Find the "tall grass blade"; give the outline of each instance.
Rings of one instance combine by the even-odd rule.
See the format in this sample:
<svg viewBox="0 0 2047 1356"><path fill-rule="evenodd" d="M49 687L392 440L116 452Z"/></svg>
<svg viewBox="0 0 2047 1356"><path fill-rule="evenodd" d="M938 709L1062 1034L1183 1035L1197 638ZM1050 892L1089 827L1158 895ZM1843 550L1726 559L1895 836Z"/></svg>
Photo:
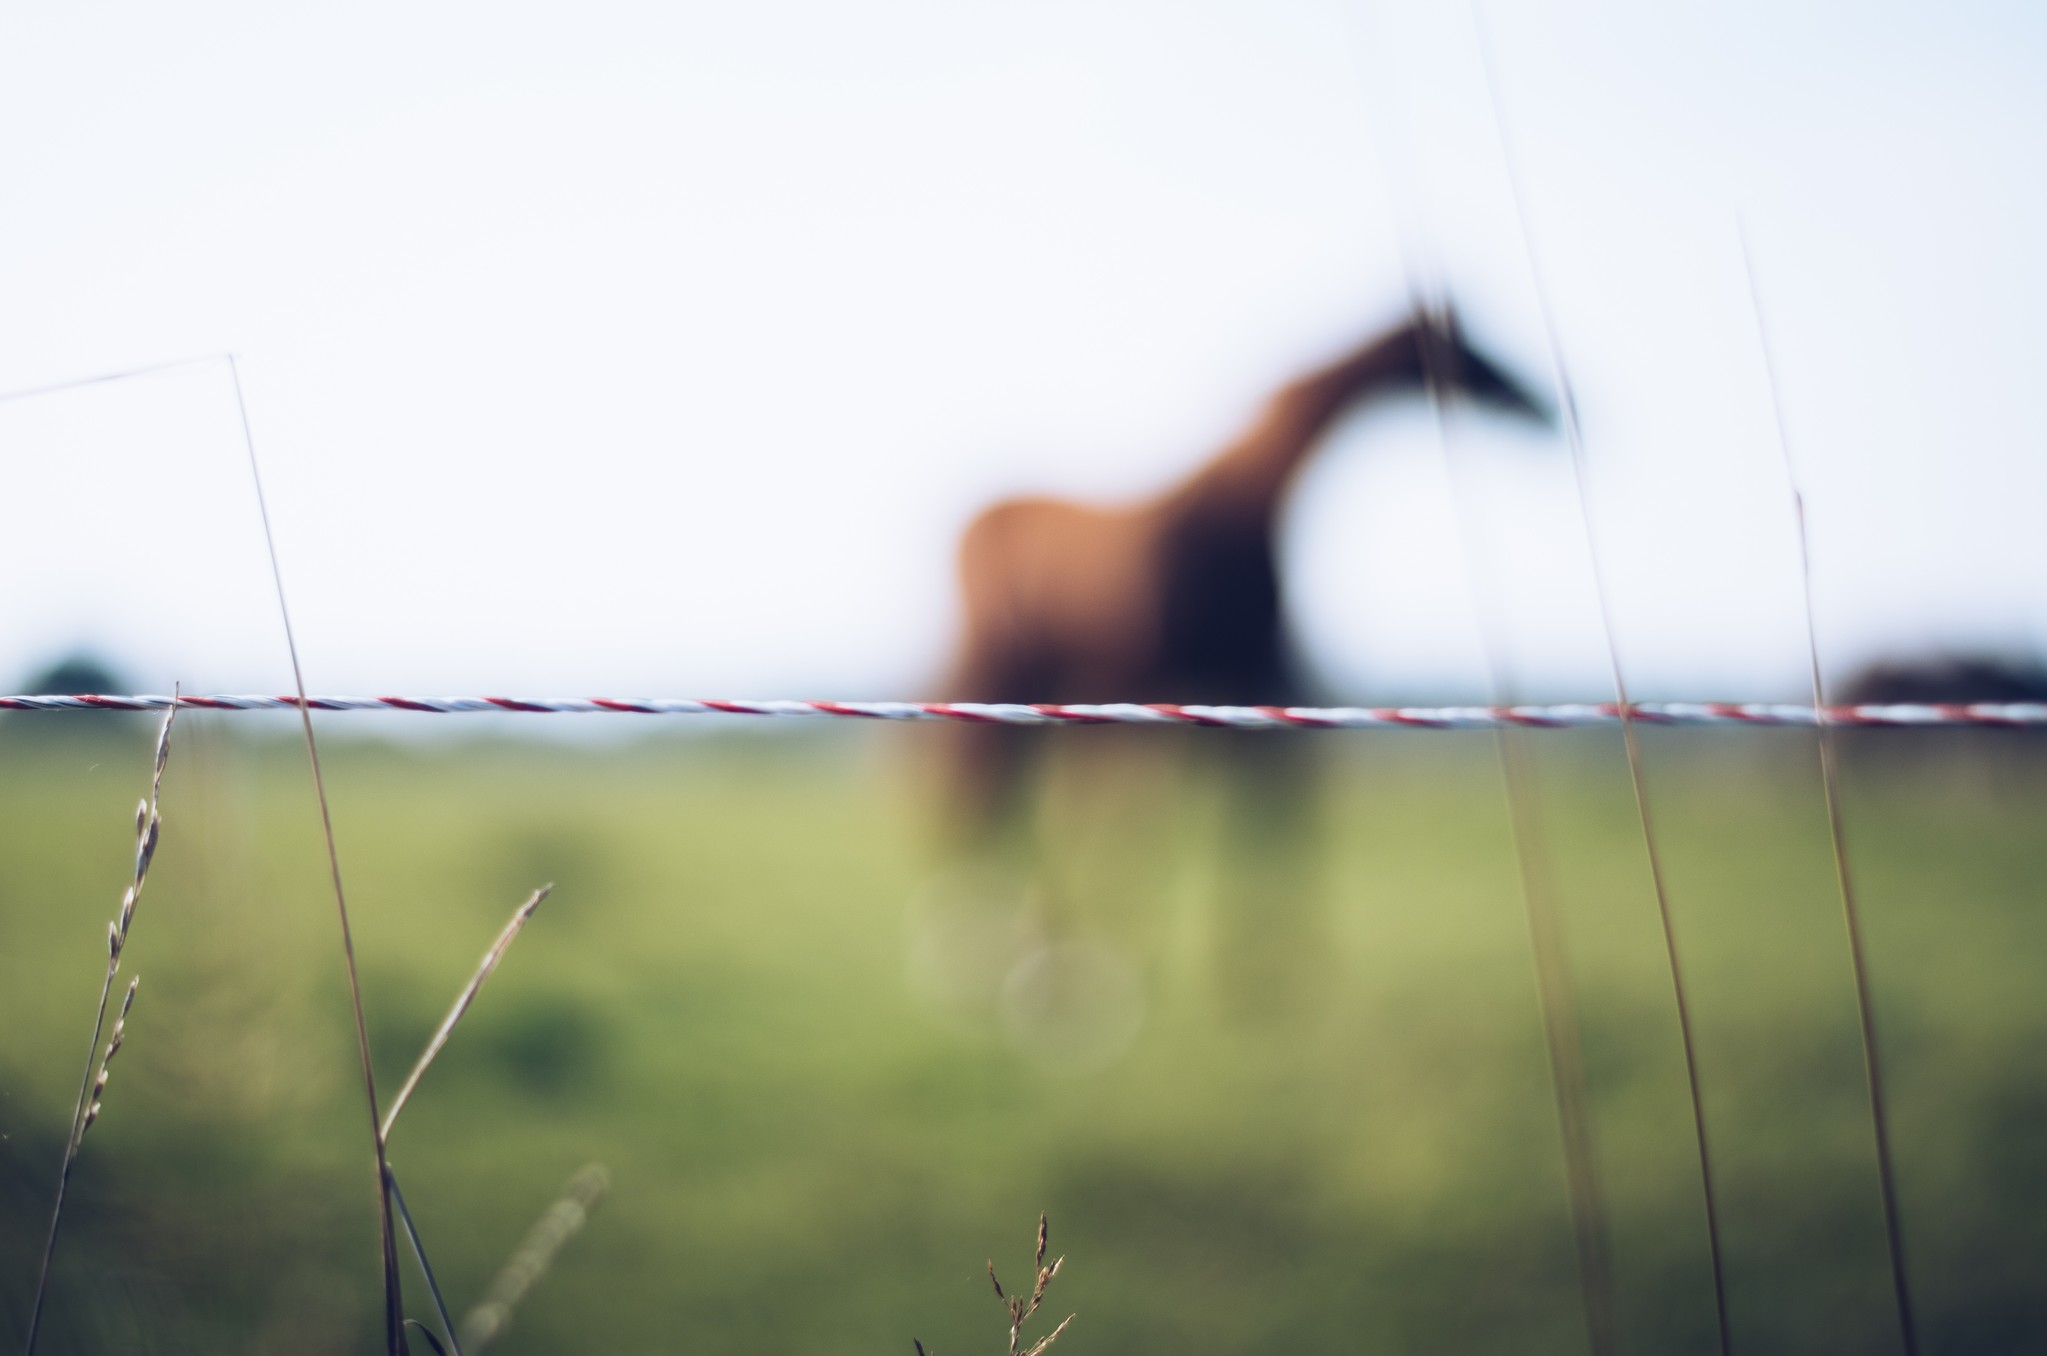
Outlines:
<svg viewBox="0 0 2047 1356"><path fill-rule="evenodd" d="M1775 362L1747 232L1738 221L1738 233L1782 463L1791 496L1799 555L1800 579L1812 700L1818 714L1817 750L1829 836L1850 959L1886 1243L1895 1307L1905 1356L1918 1356L1918 1336L1904 1248L1888 1124L1887 1105L1860 914L1846 842L1834 724L1827 718L1812 585L1812 565L1803 491L1792 452Z"/></svg>
<svg viewBox="0 0 2047 1356"><path fill-rule="evenodd" d="M1692 1015L1632 703L1621 658L1606 563L1593 527L1589 468L1582 428L1547 281L1538 257L1518 159L1505 114L1482 0L1470 0L1490 108L1504 163L1523 251L1540 314L1560 422L1571 458L1574 483L1586 539L1602 633L1621 724L1622 741L1663 938L1688 1085L1715 1305L1719 1356L1731 1356L1728 1308L1715 1176L1705 1117Z"/></svg>
<svg viewBox="0 0 2047 1356"><path fill-rule="evenodd" d="M404 1198L393 1169L387 1160L385 1167L387 1185L397 1210L398 1216L419 1265L449 1344L456 1356L464 1356L456 1334L456 1329ZM437 1352L444 1350L438 1340L434 1340L430 1331L414 1320L406 1320L427 1333Z"/></svg>

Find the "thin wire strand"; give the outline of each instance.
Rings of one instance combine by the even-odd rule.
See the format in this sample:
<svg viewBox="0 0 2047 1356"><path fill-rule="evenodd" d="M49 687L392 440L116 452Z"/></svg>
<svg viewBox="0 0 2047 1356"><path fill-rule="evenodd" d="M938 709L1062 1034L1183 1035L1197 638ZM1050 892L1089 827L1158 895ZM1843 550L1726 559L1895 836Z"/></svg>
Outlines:
<svg viewBox="0 0 2047 1356"><path fill-rule="evenodd" d="M1833 722L1826 718L1813 595L1811 560L1804 497L1791 449L1777 372L1746 227L1736 222L1748 288L1782 461L1794 511L1813 705L1821 714L1817 727L1817 745L1824 799L1853 978L1889 1264L1905 1356L1917 1356L1917 1334L1903 1247L1884 1087L1860 915L1846 844Z"/></svg>
<svg viewBox="0 0 2047 1356"><path fill-rule="evenodd" d="M1471 0L1471 9L1487 91L1524 252L1543 327L1546 354L1571 461L1629 774L1662 932L1680 1036L1695 1136L1711 1270L1719 1352L1729 1356L1730 1342L1727 1298L1717 1199L1690 1008L1662 857L1658 844L1636 724L1619 648L1607 572L1593 527L1589 472L1578 408L1551 299L1535 245L1525 191L1501 99L1498 73L1482 0Z"/></svg>
<svg viewBox="0 0 2047 1356"><path fill-rule="evenodd" d="M227 359L264 533L291 664L339 920L375 1158L381 1253L384 1268L386 1349L395 1356L408 1350L402 1324L402 1295L388 1186L389 1176L357 965L338 852L302 670L290 618L277 550L236 358L230 354Z"/></svg>
<svg viewBox="0 0 2047 1356"><path fill-rule="evenodd" d="M901 701L767 700L470 696L310 696L304 704L323 712L400 712L412 714L539 714L836 718L901 722L950 722L1020 726L1140 725L1270 730L1597 728L1630 722L1670 726L1816 727L1823 716L1811 705L1747 702L1552 703L1503 706L1369 707L1229 706L1125 703L1091 704L947 703ZM1829 725L1874 728L2047 728L2047 703L2035 703L1871 704L1828 706L1823 715ZM21 694L0 696L0 711L152 711L178 707L221 712L299 712L301 699L296 695Z"/></svg>

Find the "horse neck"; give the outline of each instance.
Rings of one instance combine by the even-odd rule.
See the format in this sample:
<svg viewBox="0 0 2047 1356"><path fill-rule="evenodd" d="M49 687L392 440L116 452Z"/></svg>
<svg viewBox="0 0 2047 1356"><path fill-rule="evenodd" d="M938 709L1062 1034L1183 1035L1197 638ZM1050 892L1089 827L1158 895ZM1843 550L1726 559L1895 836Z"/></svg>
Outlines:
<svg viewBox="0 0 2047 1356"><path fill-rule="evenodd" d="M1416 388L1421 377L1417 335L1409 328L1370 342L1330 365L1289 383L1271 398L1255 423L1166 499L1168 512L1266 524L1268 529L1294 476L1333 424L1356 405Z"/></svg>

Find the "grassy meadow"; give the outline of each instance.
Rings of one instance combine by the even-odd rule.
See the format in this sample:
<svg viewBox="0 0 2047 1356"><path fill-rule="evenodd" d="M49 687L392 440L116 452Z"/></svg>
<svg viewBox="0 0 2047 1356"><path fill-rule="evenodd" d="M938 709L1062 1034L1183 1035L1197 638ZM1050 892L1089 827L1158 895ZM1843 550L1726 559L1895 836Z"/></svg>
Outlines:
<svg viewBox="0 0 2047 1356"><path fill-rule="evenodd" d="M345 715L326 719L323 744L381 1088L393 1089L506 916L535 884L558 884L429 1074L392 1137L390 1154L458 1317L577 1168L603 1163L612 1186L493 1350L762 1353L996 1353L1007 1335L981 1263L1023 1278L1040 1208L1066 1261L1046 1316L1079 1315L1058 1353L1544 1353L1585 1349L1560 1153L1516 871L1490 735L1410 732L1305 736L1324 757L1300 836L1240 821L1195 732L1062 732L1031 845L973 869L939 860L923 768L938 730L724 727L597 746L483 736L406 745L351 737ZM144 976L126 1044L73 1180L44 1352L365 1352L379 1340L371 1165L335 917L304 756L289 719L181 715L163 791L164 835L122 969ZM1845 800L1891 1085L1906 1245L1929 1354L2047 1348L2047 761L2000 736L1871 734L1849 743ZM1843 933L1809 732L1646 732L1651 781L1689 974L1722 1194L1733 1334L1740 1353L1897 1350ZM1667 970L1617 734L1531 735L1581 1007L1623 1352L1705 1353L1715 1345L1699 1186ZM0 722L0 1344L18 1343L148 759L151 724L55 714ZM407 1272L412 1315L430 1317L424 1288Z"/></svg>

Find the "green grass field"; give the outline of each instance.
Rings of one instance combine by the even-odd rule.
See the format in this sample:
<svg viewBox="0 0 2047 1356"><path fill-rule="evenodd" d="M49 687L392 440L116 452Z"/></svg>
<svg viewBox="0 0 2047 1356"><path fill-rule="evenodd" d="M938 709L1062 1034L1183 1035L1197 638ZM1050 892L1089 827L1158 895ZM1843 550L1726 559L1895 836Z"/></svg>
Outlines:
<svg viewBox="0 0 2047 1356"><path fill-rule="evenodd" d="M1046 1307L1080 1315L1058 1352L1581 1352L1584 1343L1556 1124L1511 845L1489 736L1427 733L1311 737L1328 753L1310 846L1242 844L1213 781L1157 757L1104 769L1067 736L1040 825L1030 908L972 898L936 865L916 768L935 731L751 730L602 747L477 740L402 746L347 740L345 716L328 723L328 772L381 1084L393 1088L507 913L537 883L559 885L442 1055L392 1138L391 1153L451 1301L465 1308L576 1167L603 1162L613 1187L495 1350L727 1353L995 1353L1006 1337L981 1261L1021 1274L1041 1207L1068 1262ZM372 1351L378 1303L371 1170L336 923L303 753L285 723L181 716L164 791L165 836L123 968L145 977L125 1048L74 1180L44 1351ZM1892 1092L1908 1255L1930 1354L2047 1347L2046 770L1974 736L1874 736L1850 746L1846 800ZM1650 732L1646 748L1696 1008L1708 1117L1719 1157L1734 1340L1741 1353L1896 1349L1849 975L1809 733ZM1688 1106L1662 946L1617 735L1533 735L1581 1003L1624 1351L1709 1352L1713 1315ZM0 1342L18 1342L148 755L149 726L34 715L0 725ZM1101 959L1124 987L1072 1019L1034 1008L1011 963L1045 940Z"/></svg>

